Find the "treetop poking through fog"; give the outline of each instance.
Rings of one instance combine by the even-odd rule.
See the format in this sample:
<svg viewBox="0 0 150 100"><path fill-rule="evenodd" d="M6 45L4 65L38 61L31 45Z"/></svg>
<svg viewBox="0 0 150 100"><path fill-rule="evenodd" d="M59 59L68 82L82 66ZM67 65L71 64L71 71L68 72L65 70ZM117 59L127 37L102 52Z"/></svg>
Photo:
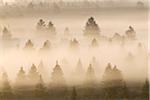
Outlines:
<svg viewBox="0 0 150 100"><path fill-rule="evenodd" d="M92 17L90 17L87 22L85 27L84 34L85 36L92 37L90 36L94 37L98 37L100 34L100 29L97 23L96 23L94 18Z"/></svg>

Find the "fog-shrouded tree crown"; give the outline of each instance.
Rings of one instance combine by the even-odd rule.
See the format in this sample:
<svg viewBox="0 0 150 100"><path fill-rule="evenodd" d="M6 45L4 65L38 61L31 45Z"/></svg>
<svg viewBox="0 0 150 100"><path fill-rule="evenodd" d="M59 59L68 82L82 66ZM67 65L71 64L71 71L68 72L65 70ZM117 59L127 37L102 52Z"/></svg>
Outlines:
<svg viewBox="0 0 150 100"><path fill-rule="evenodd" d="M51 74L51 79L52 83L57 84L64 84L65 81L63 72L59 64L58 65L58 61L56 61L56 64L54 68L53 67L53 72Z"/></svg>
<svg viewBox="0 0 150 100"><path fill-rule="evenodd" d="M17 75L17 80L24 80L26 76L26 74L23 68L24 67L21 67Z"/></svg>
<svg viewBox="0 0 150 100"><path fill-rule="evenodd" d="M88 85L92 85L95 84L96 80L95 72L93 67L92 64L89 64L88 69L87 67L86 78L86 82L84 82Z"/></svg>
<svg viewBox="0 0 150 100"><path fill-rule="evenodd" d="M97 38L98 35L99 37L100 33L100 29L98 25L93 17L90 17L87 22L85 27L84 34L86 36L91 36Z"/></svg>
<svg viewBox="0 0 150 100"><path fill-rule="evenodd" d="M30 49L32 49L34 45L30 39L25 43L25 48Z"/></svg>
<svg viewBox="0 0 150 100"><path fill-rule="evenodd" d="M35 82L36 84L39 78L39 74L37 68L33 63L29 71L28 75L31 82L33 81L33 84Z"/></svg>
<svg viewBox="0 0 150 100"><path fill-rule="evenodd" d="M4 27L2 31L2 38L5 39L11 39L12 36L10 31L9 31L7 27Z"/></svg>

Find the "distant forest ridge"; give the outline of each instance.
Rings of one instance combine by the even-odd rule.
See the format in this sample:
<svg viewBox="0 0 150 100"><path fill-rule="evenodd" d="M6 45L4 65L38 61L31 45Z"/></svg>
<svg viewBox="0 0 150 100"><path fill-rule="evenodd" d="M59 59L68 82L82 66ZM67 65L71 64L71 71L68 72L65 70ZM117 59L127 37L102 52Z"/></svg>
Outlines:
<svg viewBox="0 0 150 100"><path fill-rule="evenodd" d="M89 6L94 5L104 6L102 5L108 6L113 5L118 6L116 5L121 6L125 5L128 6L133 6L137 5L141 6L145 5L148 6L148 0L0 0L0 5L4 5L6 4L13 5L17 4L18 6L18 4L23 5L30 4L28 3L36 4L47 3L51 4L55 3L62 6L75 5L81 6L82 4L82 7L84 3L85 5L88 4Z"/></svg>

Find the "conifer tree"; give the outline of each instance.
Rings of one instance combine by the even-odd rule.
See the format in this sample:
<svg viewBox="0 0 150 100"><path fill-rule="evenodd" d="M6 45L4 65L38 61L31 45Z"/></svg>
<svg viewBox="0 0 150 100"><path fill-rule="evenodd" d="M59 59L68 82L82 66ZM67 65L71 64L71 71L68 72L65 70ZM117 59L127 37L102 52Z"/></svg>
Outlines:
<svg viewBox="0 0 150 100"><path fill-rule="evenodd" d="M2 31L2 38L5 39L11 39L12 36L9 30L5 27L4 28Z"/></svg>
<svg viewBox="0 0 150 100"><path fill-rule="evenodd" d="M8 97L12 95L12 91L11 86L8 79L8 76L6 72L5 71L2 75L2 94L1 92L2 97L5 97L3 98Z"/></svg>
<svg viewBox="0 0 150 100"><path fill-rule="evenodd" d="M91 43L91 46L94 47L98 47L99 43L98 45L98 42L96 38L94 38Z"/></svg>
<svg viewBox="0 0 150 100"><path fill-rule="evenodd" d="M76 66L75 73L78 75L82 74L84 72L83 67L81 60L82 59L79 59Z"/></svg>
<svg viewBox="0 0 150 100"><path fill-rule="evenodd" d="M73 87L71 96L71 100L77 100L77 92L75 87Z"/></svg>
<svg viewBox="0 0 150 100"><path fill-rule="evenodd" d="M44 30L45 28L45 21L42 19L40 19L37 24L37 30Z"/></svg>
<svg viewBox="0 0 150 100"><path fill-rule="evenodd" d="M96 82L96 78L94 69L92 65L90 63L86 73L86 84L89 85L94 85Z"/></svg>
<svg viewBox="0 0 150 100"><path fill-rule="evenodd" d="M76 66L74 76L74 80L77 84L81 84L83 82L83 78L84 72L82 63L80 59L79 59Z"/></svg>
<svg viewBox="0 0 150 100"><path fill-rule="evenodd" d="M26 75L24 70L23 67L21 67L17 75L17 77L16 81L17 85L21 85L25 84L26 81L27 83L26 79Z"/></svg>
<svg viewBox="0 0 150 100"><path fill-rule="evenodd" d="M35 87L35 96L37 96L39 98L44 98L42 97L46 96L46 87L44 86L44 82L41 75L39 75L39 78L37 83Z"/></svg>
<svg viewBox="0 0 150 100"><path fill-rule="evenodd" d="M70 41L70 48L74 50L77 50L79 47L79 43L76 39L75 37L74 39Z"/></svg>
<svg viewBox="0 0 150 100"><path fill-rule="evenodd" d="M34 44L33 44L31 40L30 39L26 42L25 47L25 49L33 49Z"/></svg>
<svg viewBox="0 0 150 100"><path fill-rule="evenodd" d="M87 22L85 27L84 34L85 36L97 38L99 35L100 37L100 29L97 23L96 23L94 18L92 17L90 17Z"/></svg>
<svg viewBox="0 0 150 100"><path fill-rule="evenodd" d="M103 80L103 93L104 93L103 95L105 99L127 99L128 97L128 90L125 82L122 75L121 71L120 71L115 65L113 69L110 64L111 63L109 63L106 68L104 73Z"/></svg>
<svg viewBox="0 0 150 100"><path fill-rule="evenodd" d="M142 88L141 99L145 100L149 100L149 80L147 78Z"/></svg>
<svg viewBox="0 0 150 100"><path fill-rule="evenodd" d="M46 40L44 43L42 48L40 49L45 50L49 50L51 46L51 44L49 40Z"/></svg>
<svg viewBox="0 0 150 100"><path fill-rule="evenodd" d="M48 32L49 31L51 35L56 35L56 30L54 24L50 21L49 20L47 27Z"/></svg>
<svg viewBox="0 0 150 100"><path fill-rule="evenodd" d="M53 67L53 71L51 75L52 84L57 86L59 85L62 86L60 85L65 85L65 79L63 75L63 72L59 64L58 65L58 61L56 61L56 64L54 68Z"/></svg>
<svg viewBox="0 0 150 100"><path fill-rule="evenodd" d="M39 74L35 65L33 63L29 71L28 76L30 80L33 84L36 83L37 83L39 76Z"/></svg>

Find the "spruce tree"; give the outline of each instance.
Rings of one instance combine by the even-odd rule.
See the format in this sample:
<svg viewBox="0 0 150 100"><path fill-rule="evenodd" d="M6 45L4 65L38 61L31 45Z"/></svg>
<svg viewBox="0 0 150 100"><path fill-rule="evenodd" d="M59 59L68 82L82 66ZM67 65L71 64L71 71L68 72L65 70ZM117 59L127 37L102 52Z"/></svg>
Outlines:
<svg viewBox="0 0 150 100"><path fill-rule="evenodd" d="M79 59L76 66L74 74L73 78L74 76L74 80L76 84L82 84L83 80L84 75L83 77L84 73L83 66L81 60Z"/></svg>
<svg viewBox="0 0 150 100"><path fill-rule="evenodd" d="M40 19L37 24L37 28L36 26L37 30L44 30L45 28L45 21L42 19Z"/></svg>
<svg viewBox="0 0 150 100"><path fill-rule="evenodd" d="M33 63L29 71L28 76L30 80L33 84L36 83L37 83L39 76L39 74L35 65Z"/></svg>
<svg viewBox="0 0 150 100"><path fill-rule="evenodd" d="M53 67L53 71L51 75L52 85L60 86L58 85L62 86L60 85L65 85L65 79L63 75L64 75L62 70L59 64L58 65L58 61L56 61L56 64L54 68Z"/></svg>
<svg viewBox="0 0 150 100"><path fill-rule="evenodd" d="M96 38L94 38L91 43L91 46L94 47L98 47L99 43L98 45L98 42Z"/></svg>
<svg viewBox="0 0 150 100"><path fill-rule="evenodd" d="M142 88L141 99L145 100L149 100L149 80L147 78Z"/></svg>
<svg viewBox="0 0 150 100"><path fill-rule="evenodd" d="M46 92L46 87L44 86L44 82L41 75L39 75L39 78L37 83L35 87L35 96L39 98L44 98L45 97L47 93Z"/></svg>
<svg viewBox="0 0 150 100"><path fill-rule="evenodd" d="M2 91L1 89L2 93L1 94L3 98L8 98L12 96L12 91L11 86L9 82L7 73L5 71L2 75Z"/></svg>
<svg viewBox="0 0 150 100"><path fill-rule="evenodd" d="M73 87L71 96L71 100L77 100L77 92L75 87Z"/></svg>
<svg viewBox="0 0 150 100"><path fill-rule="evenodd" d="M30 39L26 42L25 47L25 49L33 49L34 45Z"/></svg>
<svg viewBox="0 0 150 100"><path fill-rule="evenodd" d="M10 30L9 32L8 28L4 27L4 29L2 31L2 38L8 40L6 39L11 39L12 36Z"/></svg>
<svg viewBox="0 0 150 100"><path fill-rule="evenodd" d="M79 49L79 43L76 39L75 37L74 39L70 41L70 47L72 50L76 50Z"/></svg>
<svg viewBox="0 0 150 100"><path fill-rule="evenodd" d="M50 21L49 20L47 27L47 31L50 32L50 35L56 35L56 30L54 24Z"/></svg>
<svg viewBox="0 0 150 100"><path fill-rule="evenodd" d="M128 97L128 90L125 82L123 78L123 76L121 72L117 67L118 66L114 66L113 69L110 64L108 64L105 70L102 83L103 83L103 93L104 93L103 95L105 99L127 99Z"/></svg>
<svg viewBox="0 0 150 100"><path fill-rule="evenodd" d="M90 86L95 84L96 82L96 78L94 69L92 65L90 63L86 73L86 83L84 84L90 85Z"/></svg>
<svg viewBox="0 0 150 100"><path fill-rule="evenodd" d="M51 46L51 44L49 40L46 40L43 45L41 49L44 50L49 50Z"/></svg>
<svg viewBox="0 0 150 100"><path fill-rule="evenodd" d="M23 68L24 67L21 67L17 75L16 84L19 85L23 85L27 82L26 78L26 74Z"/></svg>
<svg viewBox="0 0 150 100"><path fill-rule="evenodd" d="M90 17L87 22L85 27L84 34L84 35L88 37L92 37L97 38L99 35L100 37L100 29L97 23L96 23L94 18L92 17Z"/></svg>

